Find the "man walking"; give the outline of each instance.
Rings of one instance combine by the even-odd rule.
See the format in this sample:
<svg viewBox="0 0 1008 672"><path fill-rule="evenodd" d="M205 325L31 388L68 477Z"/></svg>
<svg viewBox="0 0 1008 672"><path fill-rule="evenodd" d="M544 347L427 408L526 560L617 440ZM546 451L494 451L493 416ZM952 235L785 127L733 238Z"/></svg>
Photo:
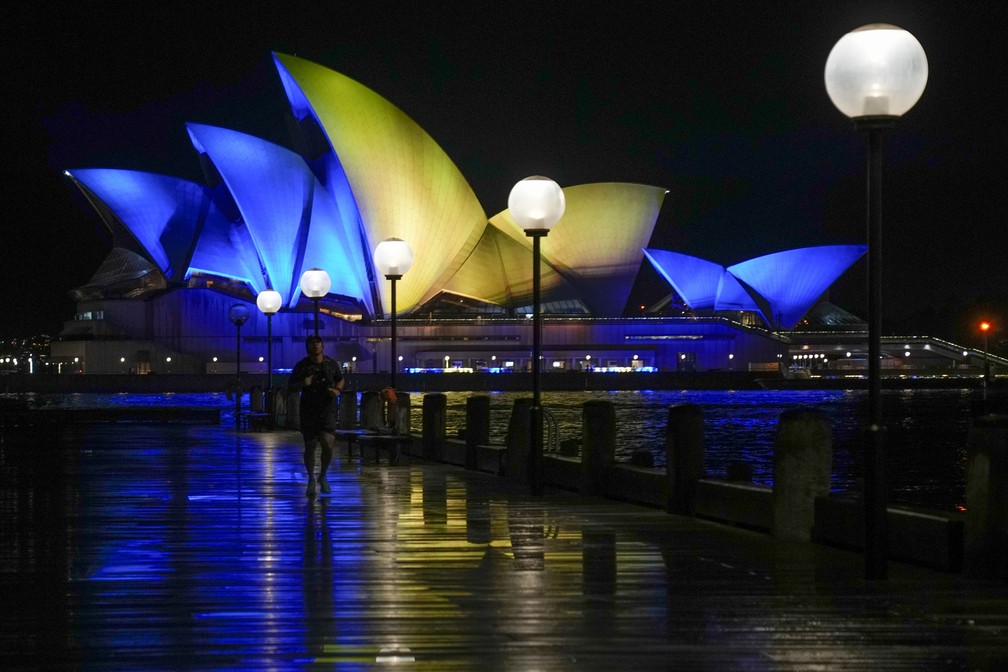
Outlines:
<svg viewBox="0 0 1008 672"><path fill-rule="evenodd" d="M299 405L300 427L304 443L304 464L308 474L307 497L316 496L316 480L314 473L316 446L321 443L320 462L320 471L317 481L317 488L323 493L330 493L330 487L326 478L327 470L332 460L335 438L333 433L337 426L338 402L344 383L338 362L323 354L323 341L317 334L306 338L307 356L298 362L292 371L288 387L293 391L301 391Z"/></svg>

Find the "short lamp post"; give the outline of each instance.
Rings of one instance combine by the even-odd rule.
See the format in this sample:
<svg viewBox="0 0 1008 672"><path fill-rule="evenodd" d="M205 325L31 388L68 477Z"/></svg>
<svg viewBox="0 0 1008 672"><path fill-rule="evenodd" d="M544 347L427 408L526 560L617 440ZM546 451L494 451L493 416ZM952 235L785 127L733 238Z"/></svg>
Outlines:
<svg viewBox="0 0 1008 672"><path fill-rule="evenodd" d="M268 289L259 293L256 303L259 309L267 318L267 383L265 392L267 409L269 416L269 428L274 428L274 404L272 384L272 352L273 348L271 318L280 310L282 303L282 298L278 291Z"/></svg>
<svg viewBox="0 0 1008 672"><path fill-rule="evenodd" d="M988 333L991 326L990 322L984 320L979 324L979 328L983 335L984 339L984 374L982 382L982 392L983 412L986 413L988 381L990 374L988 343Z"/></svg>
<svg viewBox="0 0 1008 672"><path fill-rule="evenodd" d="M236 352L236 379L237 381L235 393L235 422L236 430L240 429L241 423L240 413L242 392L241 379L241 338L240 333L241 327L249 318L250 312L248 306L244 304L233 304L229 310L229 319L237 327Z"/></svg>
<svg viewBox="0 0 1008 672"><path fill-rule="evenodd" d="M533 268L533 334L532 367L533 403L530 412L530 449L528 469L530 492L534 495L542 495L543 429L543 415L540 399L540 385L542 346L541 342L540 273L541 254L540 241L561 218L565 210L565 196L559 185L551 179L540 176L532 176L519 181L511 190L508 201L508 210L514 220L532 240L533 246L532 264Z"/></svg>
<svg viewBox="0 0 1008 672"><path fill-rule="evenodd" d="M373 257L377 270L391 282L390 305L391 333L390 376L390 385L392 389L396 389L396 377L398 366L397 354L396 293L396 283L413 265L413 252L407 242L394 237L381 241L376 247Z"/></svg>
<svg viewBox="0 0 1008 672"><path fill-rule="evenodd" d="M314 307L314 335L319 336L319 300L328 294L331 284L331 280L327 272L321 269L313 268L303 272L300 282L300 287L303 294L313 301Z"/></svg>
<svg viewBox="0 0 1008 672"><path fill-rule="evenodd" d="M865 474L865 574L867 579L885 579L887 575L887 545L886 504L887 500L885 431L882 425L880 389L881 332L881 239L882 135L898 118L911 109L923 93L928 78L928 66L925 52L914 36L901 28L886 24L871 24L859 28L843 36L833 47L826 61L824 78L827 92L834 105L844 114L853 119L856 128L865 134L866 140L869 330L868 361L868 425L866 433Z"/></svg>

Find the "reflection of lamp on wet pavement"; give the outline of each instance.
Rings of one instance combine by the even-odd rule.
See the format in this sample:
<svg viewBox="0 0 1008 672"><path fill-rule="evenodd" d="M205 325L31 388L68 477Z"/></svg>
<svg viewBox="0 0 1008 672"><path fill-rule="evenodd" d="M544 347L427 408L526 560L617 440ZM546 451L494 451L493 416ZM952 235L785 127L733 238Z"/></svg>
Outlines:
<svg viewBox="0 0 1008 672"><path fill-rule="evenodd" d="M532 176L519 181L511 190L508 201L508 211L516 223L533 242L533 344L532 355L533 403L530 412L530 432L529 479L531 494L542 495L543 426L540 397L541 343L540 270L540 241L561 218L565 210L565 196L558 184L549 178L538 176Z"/></svg>
<svg viewBox="0 0 1008 672"><path fill-rule="evenodd" d="M327 272L321 269L313 268L304 272L300 281L300 287L303 294L313 301L314 309L314 335L319 336L319 300L327 294L331 286L331 280Z"/></svg>
<svg viewBox="0 0 1008 672"><path fill-rule="evenodd" d="M913 35L902 29L888 24L870 24L847 33L835 44L827 58L824 75L827 92L834 105L844 114L853 119L856 127L865 134L867 145L867 194L869 329L868 364L868 398L869 412L865 456L865 571L867 579L884 579L887 574L886 492L884 429L882 425L880 395L881 323L881 233L882 133L894 125L897 119L912 108L923 93L928 78L928 64L923 48Z"/></svg>
<svg viewBox="0 0 1008 672"><path fill-rule="evenodd" d="M272 316L278 312L282 304L282 298L278 291L268 289L259 293L256 303L259 310L267 316L267 368L266 405L269 416L268 424L271 430L274 426L274 405L272 385L272 331L271 326Z"/></svg>
<svg viewBox="0 0 1008 672"><path fill-rule="evenodd" d="M396 375L399 364L397 358L396 311L396 283L413 265L413 253L407 242L394 237L382 241L378 244L374 252L374 262L377 270L385 276L391 283L391 291L390 298L391 304L390 313L391 325L390 386L395 390L396 384Z"/></svg>
<svg viewBox="0 0 1008 672"><path fill-rule="evenodd" d="M415 658L408 647L382 647L374 662L381 663L392 663L415 662Z"/></svg>
<svg viewBox="0 0 1008 672"><path fill-rule="evenodd" d="M240 331L241 327L249 318L249 308L244 304L233 304L229 310L229 319L237 328L236 351L236 379L235 402L235 424L236 430L240 428L241 423L240 412L242 391L240 371L241 365L241 340Z"/></svg>

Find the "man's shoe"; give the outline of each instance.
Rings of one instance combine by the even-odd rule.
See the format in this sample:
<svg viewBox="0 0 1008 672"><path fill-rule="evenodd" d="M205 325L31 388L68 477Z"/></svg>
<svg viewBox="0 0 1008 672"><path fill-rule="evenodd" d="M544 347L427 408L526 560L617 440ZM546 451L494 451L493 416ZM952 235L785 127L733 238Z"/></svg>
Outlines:
<svg viewBox="0 0 1008 672"><path fill-rule="evenodd" d="M310 476L306 491L306 496L310 497L314 497L316 494L316 485L314 477Z"/></svg>
<svg viewBox="0 0 1008 672"><path fill-rule="evenodd" d="M320 474L318 481L320 489L323 494L328 494L332 491L325 476Z"/></svg>

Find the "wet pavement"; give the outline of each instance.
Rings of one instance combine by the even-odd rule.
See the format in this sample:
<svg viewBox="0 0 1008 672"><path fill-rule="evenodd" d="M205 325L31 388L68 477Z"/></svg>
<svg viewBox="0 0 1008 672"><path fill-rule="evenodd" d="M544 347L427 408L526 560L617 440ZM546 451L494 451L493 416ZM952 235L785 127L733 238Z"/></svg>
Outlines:
<svg viewBox="0 0 1008 672"><path fill-rule="evenodd" d="M331 495L306 498L299 434L288 431L237 434L228 426L95 424L53 428L6 429L0 441L2 536L0 558L0 669L191 670L383 669L390 666L434 670L1008 670L1008 584L892 563L887 581L864 581L862 555L819 545L778 542L764 534L554 489L537 498L502 478L405 456L394 467L349 457L341 445L329 474Z"/></svg>

